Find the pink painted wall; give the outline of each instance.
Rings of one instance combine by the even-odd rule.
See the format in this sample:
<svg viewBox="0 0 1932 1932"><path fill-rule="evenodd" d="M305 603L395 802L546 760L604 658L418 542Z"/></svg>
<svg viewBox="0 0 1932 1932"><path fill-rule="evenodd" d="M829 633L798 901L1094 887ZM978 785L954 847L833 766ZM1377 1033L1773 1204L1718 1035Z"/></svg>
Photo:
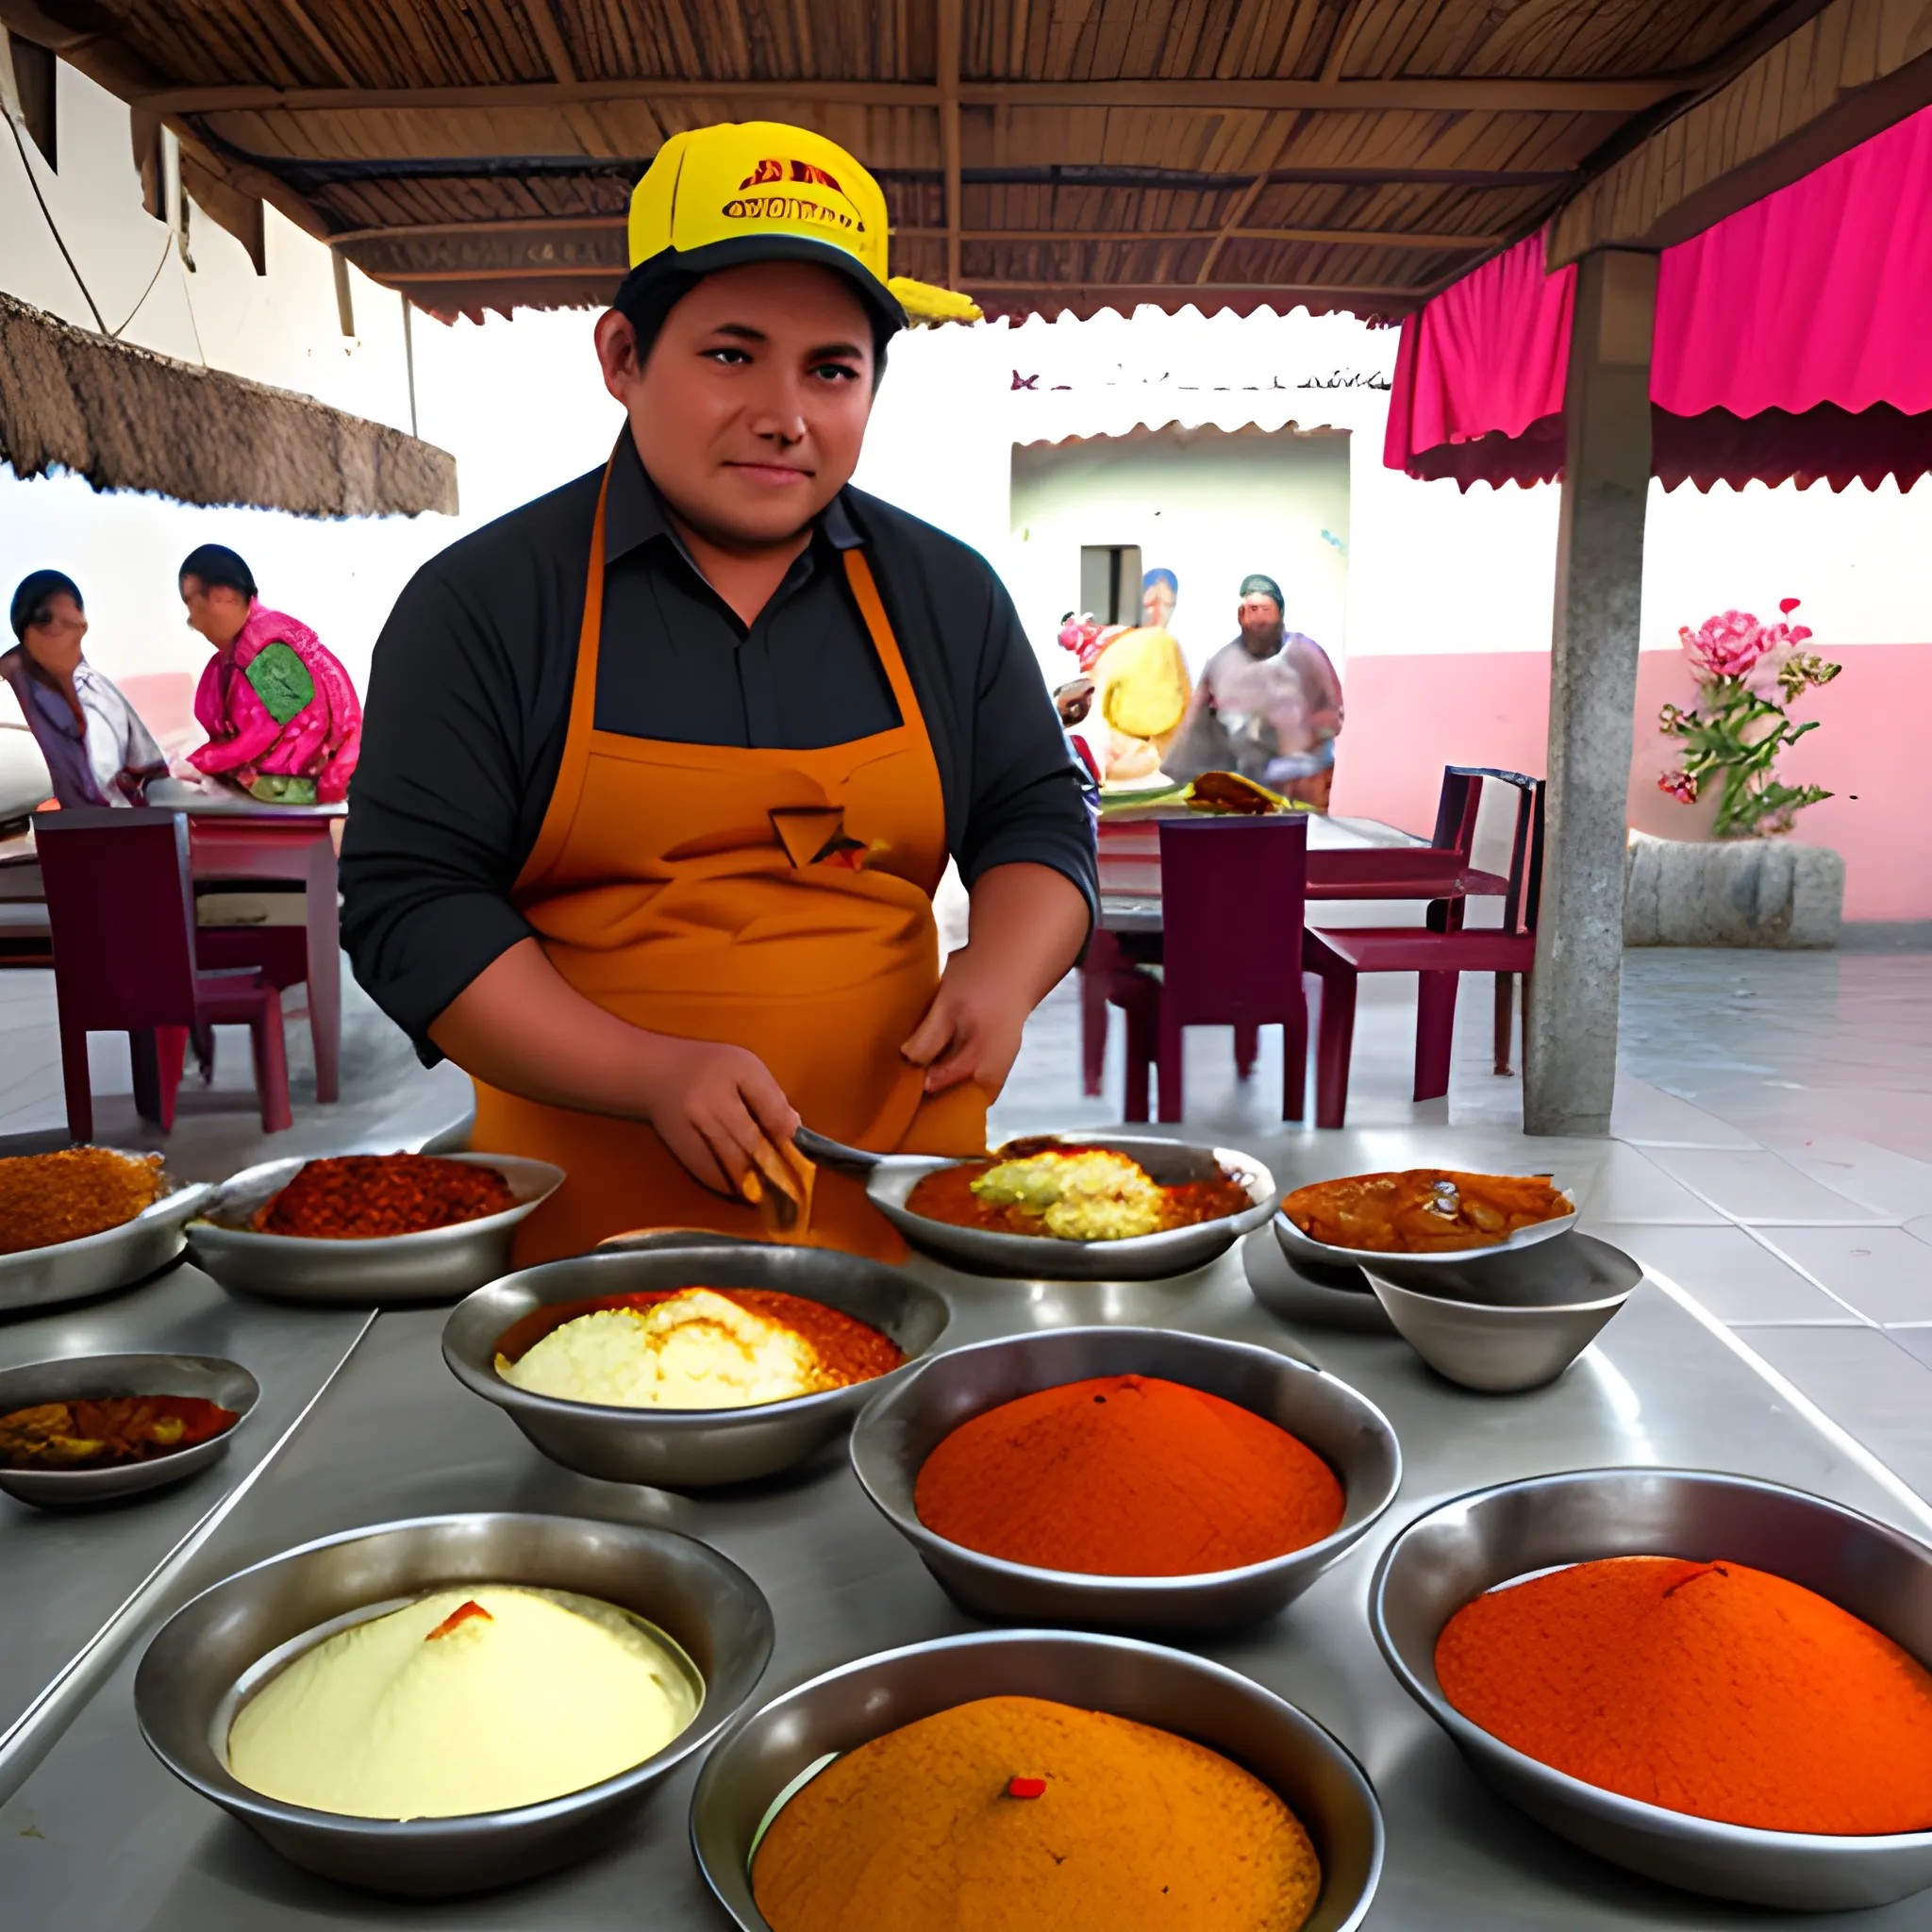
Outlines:
<svg viewBox="0 0 1932 1932"><path fill-rule="evenodd" d="M1847 860L1846 918L1874 921L1932 920L1932 644L1821 645L1845 666L1836 682L1801 699L1793 715L1822 724L1785 758L1780 769L1789 781L1823 783L1836 794L1800 816L1798 839L1838 849ZM1347 722L1338 751L1334 810L1373 817L1425 834L1432 826L1441 766L1449 761L1542 773L1547 759L1548 657L1535 652L1358 657L1346 665ZM1694 691L1676 652L1645 652L1641 658L1630 806L1631 824L1663 836L1707 836L1707 811L1676 805L1655 789L1656 774L1672 759L1672 741L1657 736L1654 720L1662 702L1690 703Z"/></svg>

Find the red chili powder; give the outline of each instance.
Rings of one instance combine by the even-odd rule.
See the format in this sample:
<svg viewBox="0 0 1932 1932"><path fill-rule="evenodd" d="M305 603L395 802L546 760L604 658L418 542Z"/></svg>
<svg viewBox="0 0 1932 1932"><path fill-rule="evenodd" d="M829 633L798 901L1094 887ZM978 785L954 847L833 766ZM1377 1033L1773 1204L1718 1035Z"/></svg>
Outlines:
<svg viewBox="0 0 1932 1932"><path fill-rule="evenodd" d="M1129 1375L1078 1381L1020 1398L977 1416L948 1435L929 1456L918 1476L914 1499L920 1521L946 1540L988 1555L1040 1568L1109 1575L1181 1575L1235 1568L1269 1559L1318 1541L1340 1526L1345 1507L1341 1484L1323 1459L1281 1427L1223 1398L1166 1380Z"/></svg>
<svg viewBox="0 0 1932 1932"><path fill-rule="evenodd" d="M1791 1581L1739 1564L1636 1556L1589 1562L1493 1591L1462 1607L1438 1639L1435 1666L1445 1698L1467 1718L1514 1748L1578 1779L1652 1805L1731 1824L1772 1830L1839 1835L1884 1834L1932 1829L1932 1675L1894 1642L1835 1604Z"/></svg>

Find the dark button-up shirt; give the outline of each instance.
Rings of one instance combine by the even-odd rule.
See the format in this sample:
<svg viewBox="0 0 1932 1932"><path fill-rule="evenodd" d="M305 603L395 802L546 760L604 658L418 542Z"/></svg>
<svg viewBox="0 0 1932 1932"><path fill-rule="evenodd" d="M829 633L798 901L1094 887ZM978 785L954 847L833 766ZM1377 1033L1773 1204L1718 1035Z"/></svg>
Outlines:
<svg viewBox="0 0 1932 1932"><path fill-rule="evenodd" d="M968 885L995 864L1030 860L1058 870L1096 904L1093 834L1060 724L1008 594L988 563L966 546L882 502L848 488L827 509L769 604L747 627L702 577L671 524L625 431L615 453L607 505L605 593L594 717L600 730L699 744L811 749L853 741L902 723L889 682L848 587L841 552L863 546L906 663L941 773L949 846ZM560 765L573 686L600 472L590 474L458 541L421 569L402 594L376 647L342 853L343 934L358 980L432 1059L427 1026L498 955L532 933L509 895L539 832Z"/></svg>

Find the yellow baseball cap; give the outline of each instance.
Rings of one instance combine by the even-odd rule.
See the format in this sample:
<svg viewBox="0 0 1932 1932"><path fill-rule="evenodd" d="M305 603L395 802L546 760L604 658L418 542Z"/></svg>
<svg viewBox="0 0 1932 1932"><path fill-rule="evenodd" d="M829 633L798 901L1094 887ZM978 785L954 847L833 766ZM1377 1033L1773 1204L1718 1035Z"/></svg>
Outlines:
<svg viewBox="0 0 1932 1932"><path fill-rule="evenodd" d="M756 260L797 259L830 267L849 279L888 333L907 325L908 314L928 320L976 320L981 312L967 296L889 275L889 217L884 194L872 175L843 147L810 130L775 122L720 124L674 135L664 142L632 194L628 219L630 272L615 306L626 308L626 296L668 274L699 276Z"/></svg>

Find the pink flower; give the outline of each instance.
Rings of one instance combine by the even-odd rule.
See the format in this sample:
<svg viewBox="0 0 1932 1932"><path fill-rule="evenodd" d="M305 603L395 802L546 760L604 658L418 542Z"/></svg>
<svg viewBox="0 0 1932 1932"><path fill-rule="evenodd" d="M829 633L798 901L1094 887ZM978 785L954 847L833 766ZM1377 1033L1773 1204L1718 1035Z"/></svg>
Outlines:
<svg viewBox="0 0 1932 1932"><path fill-rule="evenodd" d="M1700 683L1724 678L1743 678L1771 646L1770 635L1754 615L1731 609L1707 620L1696 632L1680 627L1680 639Z"/></svg>
<svg viewBox="0 0 1932 1932"><path fill-rule="evenodd" d="M1698 780L1686 772L1680 770L1662 774L1657 781L1658 789L1683 804L1696 803L1699 793Z"/></svg>

